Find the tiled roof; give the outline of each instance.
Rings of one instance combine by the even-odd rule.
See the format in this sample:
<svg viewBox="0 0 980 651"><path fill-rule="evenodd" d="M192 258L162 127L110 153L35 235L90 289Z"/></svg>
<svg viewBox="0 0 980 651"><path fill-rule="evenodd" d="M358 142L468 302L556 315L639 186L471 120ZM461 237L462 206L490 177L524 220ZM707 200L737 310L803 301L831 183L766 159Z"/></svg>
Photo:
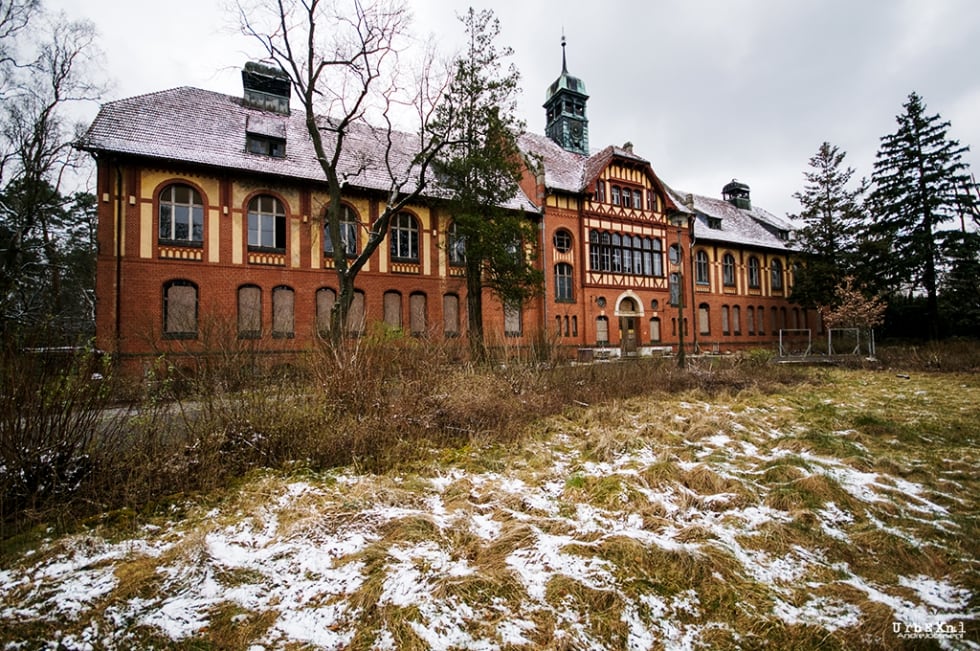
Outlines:
<svg viewBox="0 0 980 651"><path fill-rule="evenodd" d="M140 156L323 183L323 174L308 136L302 112L285 116L245 106L241 98L189 87L183 87L111 102L104 105L78 146L82 149ZM775 233L792 230L792 224L758 208L744 211L722 200L694 194L695 238L783 250L791 247ZM550 191L577 193L591 191L586 187L615 156L649 166L648 161L623 148L611 146L587 156L566 151L543 135L523 134L518 143L531 162L543 166L545 187ZM382 192L389 191L390 180L383 164L386 132L359 125L348 133L349 144L339 165L342 178L351 186ZM417 147L417 135L393 131L392 167L404 177L411 168ZM285 158L278 158L248 153L245 149L245 131L266 136L284 134L286 142ZM538 212L532 201L520 191L505 207ZM424 195L434 198L444 194L430 171ZM684 194L666 187L669 197L683 210ZM721 220L721 229L708 228L708 216ZM333 136L328 129L323 132L328 150Z"/></svg>
<svg viewBox="0 0 980 651"><path fill-rule="evenodd" d="M706 240L786 251L793 250L791 244L776 234L781 231L791 233L794 225L758 207L754 207L748 210L739 208L725 200L693 194L693 206L696 217L694 221L694 235L696 242ZM676 204L686 210L685 198L687 194L668 188ZM708 221L713 218L719 222L721 228L711 228Z"/></svg>
<svg viewBox="0 0 980 651"><path fill-rule="evenodd" d="M103 106L93 123L78 144L81 149L135 155L318 182L324 182L324 177L307 132L303 114L296 112L286 116L244 106L241 98L188 87L183 87L111 102ZM339 164L342 180L355 187L384 192L389 190L390 178L383 164L386 132L355 125L347 135L349 143ZM392 133L393 145L391 164L396 173L411 180L410 172L417 149L417 135L397 131ZM248 153L245 149L245 131L261 135L284 134L286 142L285 157L278 158ZM528 198L521 193L505 206L514 209L537 210ZM430 169L425 196L439 196L439 187ZM332 134L324 131L325 147L331 148ZM411 191L415 185L408 184L403 190Z"/></svg>

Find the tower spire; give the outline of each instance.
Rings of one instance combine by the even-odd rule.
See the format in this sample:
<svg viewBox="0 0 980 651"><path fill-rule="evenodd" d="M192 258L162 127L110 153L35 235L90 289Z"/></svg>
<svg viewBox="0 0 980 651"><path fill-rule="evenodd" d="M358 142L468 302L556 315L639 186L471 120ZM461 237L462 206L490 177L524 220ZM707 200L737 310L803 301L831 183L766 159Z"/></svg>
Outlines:
<svg viewBox="0 0 980 651"><path fill-rule="evenodd" d="M567 74L566 49L566 38L564 33L564 29L562 29L561 45L562 49L562 73Z"/></svg>
<svg viewBox="0 0 980 651"><path fill-rule="evenodd" d="M567 67L566 45L567 41L562 27L561 41L562 51L562 73L548 89L544 106L546 110L546 135L564 149L576 153L588 155L588 120L586 116L586 104L588 97L584 83L580 79L569 74Z"/></svg>

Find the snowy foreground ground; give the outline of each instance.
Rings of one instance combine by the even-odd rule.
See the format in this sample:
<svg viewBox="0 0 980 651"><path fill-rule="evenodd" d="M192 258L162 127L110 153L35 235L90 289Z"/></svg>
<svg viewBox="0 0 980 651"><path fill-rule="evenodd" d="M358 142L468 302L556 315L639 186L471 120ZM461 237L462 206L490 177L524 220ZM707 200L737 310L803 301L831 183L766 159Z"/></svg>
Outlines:
<svg viewBox="0 0 980 651"><path fill-rule="evenodd" d="M977 512L976 447L909 440L879 431L833 430L850 413L887 413L888 405L863 404L870 396L850 396L847 407L821 397L767 396L700 401L671 399L634 401L551 420L536 438L509 447L456 450L419 472L375 476L344 470L318 475L258 475L211 503L182 505L172 518L157 520L121 537L101 531L55 539L0 568L0 639L7 648L164 648L196 639L211 641L195 648L534 649L677 649L758 647L767 642L774 648L898 648L919 645L977 649L977 543L964 529ZM928 410L931 390L906 383L890 408Z"/></svg>

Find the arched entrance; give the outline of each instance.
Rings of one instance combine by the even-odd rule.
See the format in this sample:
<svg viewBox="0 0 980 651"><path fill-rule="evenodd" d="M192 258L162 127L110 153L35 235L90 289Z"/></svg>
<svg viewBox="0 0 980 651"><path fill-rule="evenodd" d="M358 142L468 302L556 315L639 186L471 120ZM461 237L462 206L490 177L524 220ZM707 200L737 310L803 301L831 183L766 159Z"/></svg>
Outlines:
<svg viewBox="0 0 980 651"><path fill-rule="evenodd" d="M643 313L641 304L637 297L633 296L629 293L619 298L616 308L616 314L619 318L621 350L621 356L636 356L639 338L639 326Z"/></svg>

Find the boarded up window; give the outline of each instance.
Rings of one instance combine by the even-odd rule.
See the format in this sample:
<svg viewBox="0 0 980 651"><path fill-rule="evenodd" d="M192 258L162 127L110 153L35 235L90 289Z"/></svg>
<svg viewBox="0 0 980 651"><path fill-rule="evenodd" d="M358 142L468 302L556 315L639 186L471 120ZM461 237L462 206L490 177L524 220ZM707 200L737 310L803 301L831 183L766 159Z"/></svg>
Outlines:
<svg viewBox="0 0 980 651"><path fill-rule="evenodd" d="M604 317L598 317L596 320L596 335L597 343L601 345L603 344L607 344L609 340L608 327L608 318Z"/></svg>
<svg viewBox="0 0 980 651"><path fill-rule="evenodd" d="M448 337L454 337L460 335L459 297L453 294L446 294L443 298L444 334Z"/></svg>
<svg viewBox="0 0 980 651"><path fill-rule="evenodd" d="M722 329L722 333L726 335L730 334L729 307L726 305L721 308Z"/></svg>
<svg viewBox="0 0 980 651"><path fill-rule="evenodd" d="M655 343L661 341L661 323L659 317L655 317L650 319L650 340Z"/></svg>
<svg viewBox="0 0 980 651"><path fill-rule="evenodd" d="M522 335L522 314L519 306L506 306L504 309L504 320L505 336L518 337Z"/></svg>
<svg viewBox="0 0 980 651"><path fill-rule="evenodd" d="M423 336L427 333L426 296L420 293L415 293L410 296L410 327L412 335Z"/></svg>
<svg viewBox="0 0 980 651"><path fill-rule="evenodd" d="M354 296L348 314L347 324L348 330L352 335L359 335L363 334L365 326L365 297L363 291L355 291Z"/></svg>
<svg viewBox="0 0 980 651"><path fill-rule="evenodd" d="M249 285L238 288L238 334L240 338L257 338L261 336L262 323L261 314L261 289L255 286Z"/></svg>
<svg viewBox="0 0 980 651"><path fill-rule="evenodd" d="M332 309L336 301L336 293L331 288L321 288L316 293L316 313L317 331L322 334L328 333L330 329Z"/></svg>
<svg viewBox="0 0 980 651"><path fill-rule="evenodd" d="M746 318L747 324L747 332L750 336L755 334L755 322L754 324L755 311L753 306L749 306L747 309L747 314Z"/></svg>
<svg viewBox="0 0 980 651"><path fill-rule="evenodd" d="M273 319L273 337L286 338L292 338L294 335L294 293L292 289L288 287L281 286L275 288L272 295Z"/></svg>
<svg viewBox="0 0 980 651"><path fill-rule="evenodd" d="M400 328L402 324L402 308L401 295L397 292L390 291L385 293L383 298L384 318L384 322L389 326L393 328Z"/></svg>
<svg viewBox="0 0 980 651"><path fill-rule="evenodd" d="M710 334L710 330L709 309L707 304L700 304L698 312L699 330L700 334Z"/></svg>
<svg viewBox="0 0 980 651"><path fill-rule="evenodd" d="M197 287L188 281L176 280L164 285L164 335L171 338L195 338L197 333Z"/></svg>
<svg viewBox="0 0 980 651"><path fill-rule="evenodd" d="M740 306L733 306L732 311L732 330L735 335L741 334L740 315Z"/></svg>

